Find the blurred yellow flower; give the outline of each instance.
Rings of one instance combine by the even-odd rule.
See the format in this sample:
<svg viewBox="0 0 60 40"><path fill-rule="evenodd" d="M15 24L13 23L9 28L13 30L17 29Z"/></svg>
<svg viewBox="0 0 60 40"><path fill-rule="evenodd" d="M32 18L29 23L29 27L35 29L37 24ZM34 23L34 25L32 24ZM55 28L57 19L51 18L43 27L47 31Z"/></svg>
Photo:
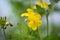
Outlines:
<svg viewBox="0 0 60 40"><path fill-rule="evenodd" d="M31 29L32 27L32 30L36 30L38 26L42 25L42 20L39 19L41 19L41 15L37 13L33 13L35 12L31 9L27 9L27 13L24 13L20 16L24 17L22 16L27 16L27 19L24 20L29 20L28 25Z"/></svg>
<svg viewBox="0 0 60 40"><path fill-rule="evenodd" d="M46 9L48 6L49 5L45 2L42 2L42 8Z"/></svg>
<svg viewBox="0 0 60 40"><path fill-rule="evenodd" d="M36 6L33 6L33 9L37 9Z"/></svg>
<svg viewBox="0 0 60 40"><path fill-rule="evenodd" d="M36 2L36 6L37 5L41 6L43 4L40 2Z"/></svg>
<svg viewBox="0 0 60 40"><path fill-rule="evenodd" d="M36 5L40 6L42 8L46 9L48 6L49 5L45 2L36 2ZM36 9L35 5L33 8Z"/></svg>

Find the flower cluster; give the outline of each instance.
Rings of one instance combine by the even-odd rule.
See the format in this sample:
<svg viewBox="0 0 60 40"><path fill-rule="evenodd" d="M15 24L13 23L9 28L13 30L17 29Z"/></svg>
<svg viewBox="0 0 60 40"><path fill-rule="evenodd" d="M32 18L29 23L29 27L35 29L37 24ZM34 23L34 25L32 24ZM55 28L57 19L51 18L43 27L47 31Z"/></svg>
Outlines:
<svg viewBox="0 0 60 40"><path fill-rule="evenodd" d="M28 21L28 25L31 29L32 27L32 30L36 30L41 24L42 26L42 20L39 19L41 19L41 15L37 13L35 13L32 9L28 8L27 11L27 13L24 13L20 16L24 17L22 16L26 16L28 17L24 20L30 20Z"/></svg>

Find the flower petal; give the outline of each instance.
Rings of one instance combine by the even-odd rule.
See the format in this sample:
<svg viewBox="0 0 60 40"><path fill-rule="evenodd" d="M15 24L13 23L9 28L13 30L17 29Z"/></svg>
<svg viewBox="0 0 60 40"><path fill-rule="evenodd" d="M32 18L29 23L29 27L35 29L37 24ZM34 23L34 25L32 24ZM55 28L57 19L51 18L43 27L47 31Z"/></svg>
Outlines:
<svg viewBox="0 0 60 40"><path fill-rule="evenodd" d="M36 5L41 6L41 2L36 2Z"/></svg>
<svg viewBox="0 0 60 40"><path fill-rule="evenodd" d="M22 18L24 16L28 16L28 14L26 13L21 14Z"/></svg>
<svg viewBox="0 0 60 40"><path fill-rule="evenodd" d="M41 19L41 15L37 13L35 16L37 19Z"/></svg>
<svg viewBox="0 0 60 40"><path fill-rule="evenodd" d="M33 29L31 30L35 30L33 31L37 30L37 26L31 28Z"/></svg>
<svg viewBox="0 0 60 40"><path fill-rule="evenodd" d="M30 21L28 25L31 29L32 27L32 30L36 30L37 29L37 25L33 22L35 21Z"/></svg>
<svg viewBox="0 0 60 40"><path fill-rule="evenodd" d="M42 20L38 20L37 23L37 25L38 27L42 25Z"/></svg>
<svg viewBox="0 0 60 40"><path fill-rule="evenodd" d="M33 10L29 8L27 10L28 14L29 13L33 12Z"/></svg>
<svg viewBox="0 0 60 40"><path fill-rule="evenodd" d="M29 27L31 28L33 25L33 21L30 21L28 24Z"/></svg>

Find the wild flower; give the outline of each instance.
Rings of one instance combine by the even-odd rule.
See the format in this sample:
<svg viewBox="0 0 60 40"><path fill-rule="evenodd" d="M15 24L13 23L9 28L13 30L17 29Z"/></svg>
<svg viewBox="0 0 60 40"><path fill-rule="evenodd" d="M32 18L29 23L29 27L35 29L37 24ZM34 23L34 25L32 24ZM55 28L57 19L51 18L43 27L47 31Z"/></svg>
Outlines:
<svg viewBox="0 0 60 40"><path fill-rule="evenodd" d="M26 16L28 17L24 20L29 20L28 23L28 27L32 28L32 30L36 30L38 27L42 25L41 15L37 13L35 13L32 9L28 8L27 11L27 13L24 13L20 16L24 17L22 16Z"/></svg>

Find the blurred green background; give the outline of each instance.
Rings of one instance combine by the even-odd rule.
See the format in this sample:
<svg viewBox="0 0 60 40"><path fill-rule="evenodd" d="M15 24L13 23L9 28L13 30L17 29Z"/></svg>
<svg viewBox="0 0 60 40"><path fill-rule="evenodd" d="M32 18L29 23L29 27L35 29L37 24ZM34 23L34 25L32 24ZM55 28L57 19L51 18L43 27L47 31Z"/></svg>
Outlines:
<svg viewBox="0 0 60 40"><path fill-rule="evenodd" d="M27 8L30 8L30 0L0 0L0 18L2 16L3 17L5 16L7 17L7 21L9 21L12 22L13 25L13 27L7 27L7 29L5 30L6 40L60 40L60 2L57 3L54 5L55 6L55 11L54 11L50 13L48 20L49 19L48 35L49 34L49 36L47 36L47 27L46 27L46 15L42 16L43 23L41 27L39 27L38 32L36 32L34 31L33 33L32 30L27 26L27 23L24 21L24 18L21 17L21 14L27 11L26 10ZM4 35L2 29L0 28L0 40L4 40ZM32 5L34 6L34 4L37 0L32 0ZM50 1L49 0L45 0L47 3L50 4ZM39 39L40 36L40 39ZM32 32L32 33L31 33Z"/></svg>

